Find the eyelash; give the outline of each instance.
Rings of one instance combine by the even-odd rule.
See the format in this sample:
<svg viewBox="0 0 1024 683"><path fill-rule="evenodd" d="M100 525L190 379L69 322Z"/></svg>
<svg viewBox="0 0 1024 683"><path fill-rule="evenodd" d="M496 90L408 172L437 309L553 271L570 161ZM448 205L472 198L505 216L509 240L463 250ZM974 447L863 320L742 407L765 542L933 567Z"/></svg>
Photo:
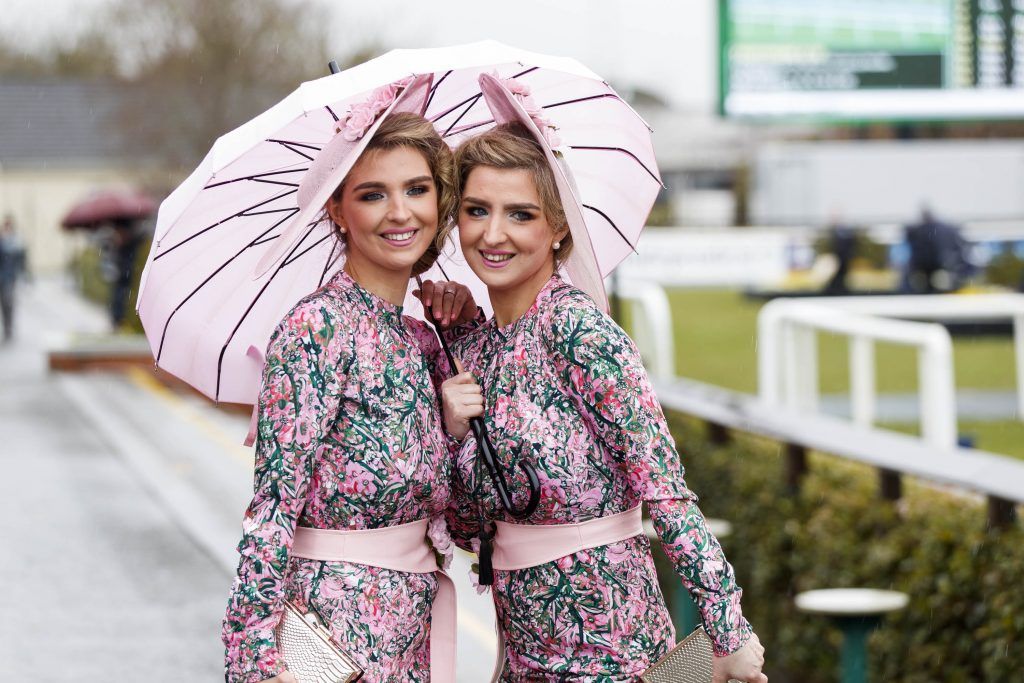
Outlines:
<svg viewBox="0 0 1024 683"><path fill-rule="evenodd" d="M508 215L514 220L518 222L527 222L536 218L533 214L527 211L514 211ZM468 206L465 210L470 217L482 217L487 215L487 210L482 207L476 206Z"/></svg>
<svg viewBox="0 0 1024 683"><path fill-rule="evenodd" d="M417 197L421 196L429 192L429 187L425 185L418 185L409 188L406 192L407 195ZM369 202L376 201L383 198L384 193L375 191L373 192L369 192L359 197L359 200Z"/></svg>

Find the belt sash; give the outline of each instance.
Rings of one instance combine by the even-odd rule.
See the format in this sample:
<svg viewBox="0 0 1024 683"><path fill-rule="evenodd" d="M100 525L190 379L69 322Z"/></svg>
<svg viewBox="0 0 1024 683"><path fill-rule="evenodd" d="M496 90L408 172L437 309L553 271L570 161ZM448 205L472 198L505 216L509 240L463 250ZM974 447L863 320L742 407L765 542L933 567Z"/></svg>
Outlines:
<svg viewBox="0 0 1024 683"><path fill-rule="evenodd" d="M457 606L454 584L438 565L432 548L427 541L428 518L409 523L373 529L339 530L298 527L295 531L291 555L319 561L353 563L412 573L434 573L438 581L438 589L431 611L430 654L431 681L438 683L455 683L455 667Z"/></svg>
<svg viewBox="0 0 1024 683"><path fill-rule="evenodd" d="M492 561L494 569L509 571L541 565L584 550L599 547L630 538L643 533L641 507L640 505L626 511L578 523L550 525L535 525L519 524L497 521L493 549Z"/></svg>

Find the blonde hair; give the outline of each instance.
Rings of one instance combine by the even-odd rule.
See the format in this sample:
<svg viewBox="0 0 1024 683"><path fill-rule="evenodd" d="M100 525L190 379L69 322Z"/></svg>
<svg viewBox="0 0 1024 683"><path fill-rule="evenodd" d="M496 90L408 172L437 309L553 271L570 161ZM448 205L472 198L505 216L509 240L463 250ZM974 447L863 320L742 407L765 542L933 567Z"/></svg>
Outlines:
<svg viewBox="0 0 1024 683"><path fill-rule="evenodd" d="M463 143L455 152L455 167L457 172L458 192L461 197L470 172L481 165L504 170L526 170L532 178L540 200L542 212L556 234L563 230L568 230L568 224L555 181L555 177L542 148L525 126L517 122L500 125ZM555 267L559 267L572 250L572 235L567 232L560 240L560 249L553 251ZM444 240L453 227L449 223L445 229Z"/></svg>
<svg viewBox="0 0 1024 683"><path fill-rule="evenodd" d="M384 151L407 147L420 152L426 161L435 184L439 226L435 238L428 249L412 267L412 276L422 274L434 264L451 232L450 221L456 210L458 198L455 185L454 162L452 152L431 123L420 115L408 112L391 113L381 124L364 150L363 154L376 150ZM347 176L331 196L334 201L340 201ZM344 244L345 238L338 225L334 224L335 237Z"/></svg>

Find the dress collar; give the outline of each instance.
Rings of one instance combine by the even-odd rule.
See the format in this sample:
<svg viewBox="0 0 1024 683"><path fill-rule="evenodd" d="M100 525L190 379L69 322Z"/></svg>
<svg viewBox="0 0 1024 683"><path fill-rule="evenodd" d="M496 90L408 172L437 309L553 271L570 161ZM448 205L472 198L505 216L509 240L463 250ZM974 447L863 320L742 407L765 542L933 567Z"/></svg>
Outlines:
<svg viewBox="0 0 1024 683"><path fill-rule="evenodd" d="M394 304L371 292L354 280L343 268L331 279L331 284L348 294L348 298L360 303L372 315L397 323L402 321L403 306Z"/></svg>
<svg viewBox="0 0 1024 683"><path fill-rule="evenodd" d="M533 319L551 297L555 288L563 284L563 281L557 273L549 279L538 293L530 308L520 317L503 327L499 327L493 315L489 322L493 331L503 339L507 339L514 335L526 321Z"/></svg>

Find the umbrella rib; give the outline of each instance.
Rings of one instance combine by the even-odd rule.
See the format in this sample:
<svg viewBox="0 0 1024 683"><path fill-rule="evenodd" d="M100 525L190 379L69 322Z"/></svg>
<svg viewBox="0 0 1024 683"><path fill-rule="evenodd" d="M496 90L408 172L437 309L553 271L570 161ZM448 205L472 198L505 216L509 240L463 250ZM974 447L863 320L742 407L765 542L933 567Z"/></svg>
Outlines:
<svg viewBox="0 0 1024 683"><path fill-rule="evenodd" d="M602 94L579 98L550 104L546 105L542 105L541 109L547 109L604 98L609 98L621 101L621 98L611 92ZM494 123L494 119L488 119L488 120L466 125L443 135L442 137L461 134L480 127Z"/></svg>
<svg viewBox="0 0 1024 683"><path fill-rule="evenodd" d="M632 242L627 238L607 214L595 207L585 204L580 204L585 208L595 212L604 218L611 226L615 231L626 243L632 249L634 253L636 253L636 249Z"/></svg>
<svg viewBox="0 0 1024 683"><path fill-rule="evenodd" d="M295 189L290 191L263 201L246 208L235 214L219 221L190 236L187 238L153 257L154 261L162 258L176 249L207 232L233 219L244 215L248 212L259 207L287 196L296 192ZM297 214L299 208L287 209Z"/></svg>
<svg viewBox="0 0 1024 683"><path fill-rule="evenodd" d="M264 179L253 178L252 180L255 182L277 185L287 187L291 187L298 188L300 183L289 183L281 181L268 180Z"/></svg>
<svg viewBox="0 0 1024 683"><path fill-rule="evenodd" d="M329 239L332 235L329 234L324 236L310 246L306 249L293 257L289 259L284 262L283 267L286 267L303 256L314 248L322 243L327 239ZM332 250L333 253L333 247Z"/></svg>
<svg viewBox="0 0 1024 683"><path fill-rule="evenodd" d="M161 337L156 359L157 364L159 364L168 328L175 314L197 293L217 275L248 249L260 243L262 238L286 221L288 216L277 223L273 225L240 250L215 270L178 304L170 314L165 322Z"/></svg>
<svg viewBox="0 0 1024 683"><path fill-rule="evenodd" d="M448 70L437 82L432 85L428 98L424 106L424 112L429 107L440 84L454 72L452 70Z"/></svg>
<svg viewBox="0 0 1024 683"><path fill-rule="evenodd" d="M455 120L445 131L442 135L442 137L446 136L471 109L472 109L482 96L482 93L473 100Z"/></svg>
<svg viewBox="0 0 1024 683"><path fill-rule="evenodd" d="M329 105L325 105L325 108L327 111L332 117L335 122L337 122L340 120L333 110Z"/></svg>
<svg viewBox="0 0 1024 683"><path fill-rule="evenodd" d="M307 143L273 138L269 138L267 142L274 142L286 146L300 147L313 150L314 151L320 151L322 147Z"/></svg>
<svg viewBox="0 0 1024 683"><path fill-rule="evenodd" d="M238 182L247 181L258 181L263 178L276 175L296 173L304 172L308 170L307 168L294 169L262 173L209 184L203 187L204 190L218 187Z"/></svg>
<svg viewBox="0 0 1024 683"><path fill-rule="evenodd" d="M334 255L337 250L339 258L341 253L338 248L341 243L340 240L336 240L326 261L321 275L319 281L319 286L323 286L326 275L328 271L335 261Z"/></svg>
<svg viewBox="0 0 1024 683"><path fill-rule="evenodd" d="M434 123L466 104L471 103L469 107L463 113L463 117L482 96L482 92L477 94L466 99L430 119ZM528 74L539 69L539 67L530 67L510 77L515 78ZM459 119L463 118L460 115Z"/></svg>
<svg viewBox="0 0 1024 683"><path fill-rule="evenodd" d="M468 104L470 109L482 97L482 93L478 93L475 95L471 96L430 119L432 123L435 123L454 111Z"/></svg>
<svg viewBox="0 0 1024 683"><path fill-rule="evenodd" d="M491 119L473 124L468 124L456 130L453 130L442 135L442 138L452 135L456 135L490 124L494 123L494 119Z"/></svg>
<svg viewBox="0 0 1024 683"><path fill-rule="evenodd" d="M621 98L617 95L613 93L604 93L595 95L568 100L549 104L540 106L543 109L547 109L583 102L599 99L610 98L622 101Z"/></svg>
<svg viewBox="0 0 1024 683"><path fill-rule="evenodd" d="M250 304L241 317L223 345L218 359L217 372L217 379L215 393L215 400L219 400L219 393L221 381L223 361L225 353L233 338L250 312L252 311L259 299L277 276L285 266L294 253L312 232L316 224L313 224L300 240L295 245L282 263L278 265L274 272L252 300Z"/></svg>
<svg viewBox="0 0 1024 683"><path fill-rule="evenodd" d="M290 151L301 156L310 161L312 161L313 157L296 148L296 147L300 146L313 149L319 152L319 149L308 145L301 145L298 143L293 143L286 141L271 139L267 142L274 142L284 147Z"/></svg>
<svg viewBox="0 0 1024 683"><path fill-rule="evenodd" d="M261 215L265 215L277 213L281 213L290 211L294 211L295 207L286 207L288 208L265 210L267 211L246 211L239 215L242 217L248 217Z"/></svg>
<svg viewBox="0 0 1024 683"><path fill-rule="evenodd" d="M634 154L628 150L620 147L592 146L582 146L570 145L570 149L577 150L606 151L615 151L623 153L631 157L661 186L665 187L660 178L655 174Z"/></svg>

